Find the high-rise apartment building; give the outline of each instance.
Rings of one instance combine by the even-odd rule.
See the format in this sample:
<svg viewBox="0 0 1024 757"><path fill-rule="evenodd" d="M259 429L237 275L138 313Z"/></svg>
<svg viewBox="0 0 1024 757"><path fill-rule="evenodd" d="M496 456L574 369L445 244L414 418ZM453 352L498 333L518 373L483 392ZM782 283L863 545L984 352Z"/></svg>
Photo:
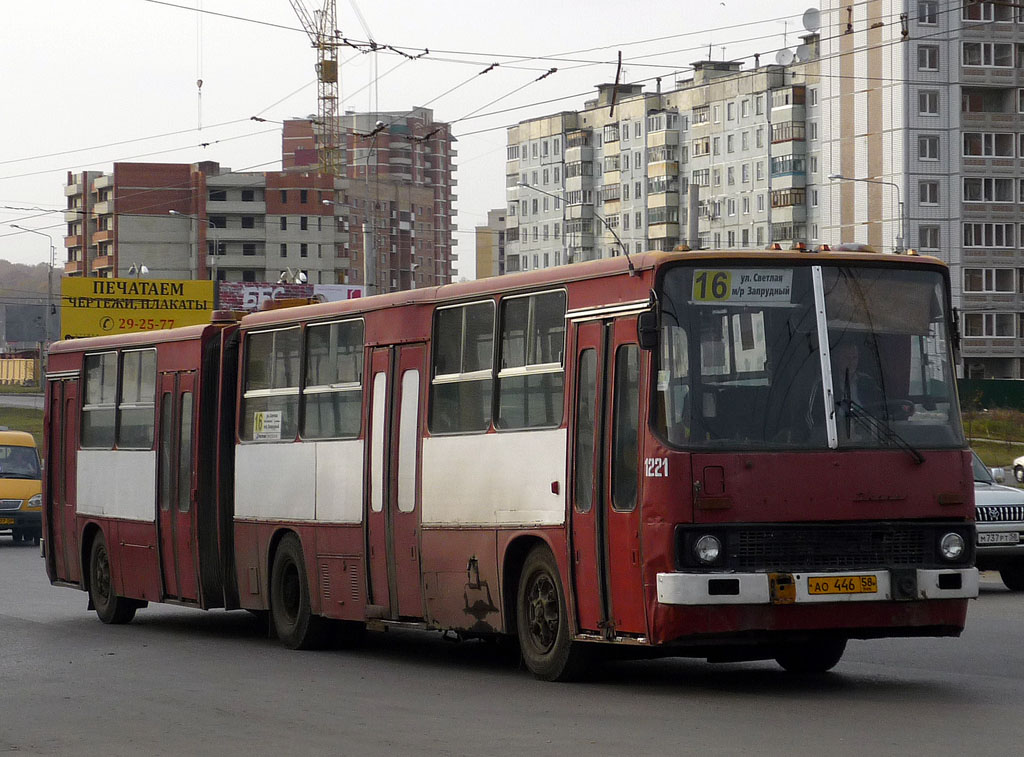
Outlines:
<svg viewBox="0 0 1024 757"><path fill-rule="evenodd" d="M452 203L456 200L453 160L457 155L449 123L435 121L432 109L419 107L406 112L348 113L341 116L343 135L340 159L341 171L352 190L367 198L364 216L368 227L387 219L392 207L384 207L385 197L414 194L417 198L406 222L411 226L411 250L400 260L391 261L392 240L383 238L377 248L378 256L383 255L381 274L385 281L407 278L419 287L449 282L457 274ZM318 128L312 119L291 119L283 123L282 166L285 171L308 171L317 165ZM361 254L365 240L362 226L353 226L350 243L353 250ZM413 260L411 264L402 263L406 256Z"/></svg>
<svg viewBox="0 0 1024 757"><path fill-rule="evenodd" d="M945 260L951 267L955 303L960 309L964 375L977 378L1023 378L1024 372L1024 183L1020 177L1024 158L1024 92L1020 72L1024 65L1024 16L1018 7L1004 3L889 0L850 6L831 0L822 3L820 83L816 86L821 128L821 207L817 209L822 235L832 240L864 241L886 251L898 242Z"/></svg>
<svg viewBox="0 0 1024 757"><path fill-rule="evenodd" d="M486 224L475 227L476 278L481 279L505 274L506 210L502 208L488 211Z"/></svg>
<svg viewBox="0 0 1024 757"><path fill-rule="evenodd" d="M311 284L349 284L365 286L370 293L449 283L450 261L434 257L433 190L390 180L373 183L300 171L235 173L212 162L191 164L116 163L111 174L93 171L67 175L65 219L68 225L66 275L116 277L147 266L149 277L217 279L223 281L277 281L283 271L301 272ZM361 230L373 230L377 260L364 261Z"/></svg>
<svg viewBox="0 0 1024 757"><path fill-rule="evenodd" d="M506 271L526 270L653 249L670 250L681 243L705 247L745 247L807 241L803 67L767 66L744 72L736 62L707 61L694 64L694 76L666 92L644 92L640 85L599 85L598 96L581 110L527 120L509 129L506 166L507 226Z"/></svg>

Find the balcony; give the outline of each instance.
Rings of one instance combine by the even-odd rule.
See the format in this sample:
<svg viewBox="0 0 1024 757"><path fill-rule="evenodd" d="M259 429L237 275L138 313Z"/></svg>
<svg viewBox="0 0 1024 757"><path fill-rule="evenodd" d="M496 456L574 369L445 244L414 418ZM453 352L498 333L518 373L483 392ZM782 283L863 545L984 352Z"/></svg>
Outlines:
<svg viewBox="0 0 1024 757"><path fill-rule="evenodd" d="M648 226L647 234L650 239L659 239L669 237L679 237L679 224L675 222L665 222L661 223L652 224Z"/></svg>
<svg viewBox="0 0 1024 757"><path fill-rule="evenodd" d="M83 213L81 209L69 209L64 211L63 216L63 220L67 223L72 223L82 219Z"/></svg>
<svg viewBox="0 0 1024 757"><path fill-rule="evenodd" d="M95 245L101 242L108 242L113 240L114 236L114 232L111 230L100 230L93 233L91 239L91 244Z"/></svg>
<svg viewBox="0 0 1024 757"><path fill-rule="evenodd" d="M114 213L114 203L113 199L95 203L92 208L92 212L97 215L106 215Z"/></svg>
<svg viewBox="0 0 1024 757"><path fill-rule="evenodd" d="M263 201L238 201L231 200L227 201L207 201L206 208L207 215L233 214L257 216L266 214L266 203Z"/></svg>
<svg viewBox="0 0 1024 757"><path fill-rule="evenodd" d="M113 255L102 255L94 258L92 266L93 271L113 268L114 263L114 259Z"/></svg>
<svg viewBox="0 0 1024 757"><path fill-rule="evenodd" d="M65 237L64 242L65 248L83 247L83 239L82 235L70 235Z"/></svg>
<svg viewBox="0 0 1024 757"><path fill-rule="evenodd" d="M65 197L68 197L82 194L82 187L81 183L77 183L69 185L65 185L63 189Z"/></svg>
<svg viewBox="0 0 1024 757"><path fill-rule="evenodd" d="M64 268L65 275L77 275L82 273L83 269L82 261L75 260L71 261L65 261Z"/></svg>

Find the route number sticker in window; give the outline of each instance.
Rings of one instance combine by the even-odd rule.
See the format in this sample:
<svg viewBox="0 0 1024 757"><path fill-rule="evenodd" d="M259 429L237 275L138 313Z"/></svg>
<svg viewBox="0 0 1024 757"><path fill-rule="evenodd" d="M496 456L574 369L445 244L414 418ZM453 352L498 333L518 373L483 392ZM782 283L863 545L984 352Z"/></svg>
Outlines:
<svg viewBox="0 0 1024 757"><path fill-rule="evenodd" d="M691 298L692 304L703 305L724 304L778 306L790 304L792 299L793 270L786 268L770 268L766 269L694 269Z"/></svg>

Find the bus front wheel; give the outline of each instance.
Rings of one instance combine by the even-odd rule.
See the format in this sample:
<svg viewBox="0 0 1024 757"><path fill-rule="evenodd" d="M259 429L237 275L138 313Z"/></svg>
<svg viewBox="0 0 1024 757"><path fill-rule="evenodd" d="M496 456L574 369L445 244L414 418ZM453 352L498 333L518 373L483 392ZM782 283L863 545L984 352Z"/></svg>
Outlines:
<svg viewBox="0 0 1024 757"><path fill-rule="evenodd" d="M309 649L323 646L326 634L326 620L312 613L310 601L307 575L300 541L295 534L287 534L281 539L275 554L271 574L270 601L270 615L273 627L280 641L287 647L293 649Z"/></svg>
<svg viewBox="0 0 1024 757"><path fill-rule="evenodd" d="M107 624L126 624L132 620L139 604L127 598L116 595L113 583L111 562L102 533L97 533L91 545L89 567L89 597L100 620Z"/></svg>
<svg viewBox="0 0 1024 757"><path fill-rule="evenodd" d="M527 668L539 679L550 681L572 680L581 674L586 664L584 646L571 640L565 596L554 557L546 547L536 547L528 555L524 563L518 587L516 609L518 634L523 661Z"/></svg>
<svg viewBox="0 0 1024 757"><path fill-rule="evenodd" d="M840 660L845 650L847 643L846 639L823 639L802 643L795 643L787 646L775 658L778 664L788 672L800 674L822 674L832 669Z"/></svg>

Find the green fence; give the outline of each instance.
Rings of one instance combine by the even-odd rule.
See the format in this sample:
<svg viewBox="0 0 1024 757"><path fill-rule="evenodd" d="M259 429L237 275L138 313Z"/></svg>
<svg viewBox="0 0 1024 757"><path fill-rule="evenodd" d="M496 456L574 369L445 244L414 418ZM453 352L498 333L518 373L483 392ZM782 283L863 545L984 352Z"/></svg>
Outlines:
<svg viewBox="0 0 1024 757"><path fill-rule="evenodd" d="M958 383L958 391L962 410L966 411L999 408L1024 411L1024 380L1000 379L960 379Z"/></svg>

